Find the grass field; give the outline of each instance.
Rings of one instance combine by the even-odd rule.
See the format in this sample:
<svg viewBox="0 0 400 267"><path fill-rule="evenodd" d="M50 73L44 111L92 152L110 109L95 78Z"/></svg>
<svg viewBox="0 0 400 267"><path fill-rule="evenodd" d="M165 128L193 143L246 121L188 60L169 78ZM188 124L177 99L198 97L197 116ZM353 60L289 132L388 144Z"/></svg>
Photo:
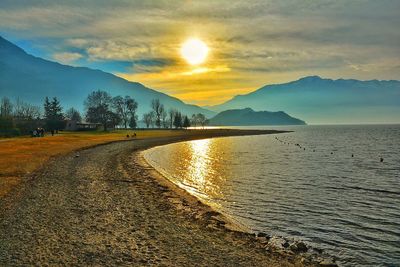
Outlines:
<svg viewBox="0 0 400 267"><path fill-rule="evenodd" d="M0 138L0 198L7 194L11 190L20 183L32 172L39 168L48 161L51 157L62 154L68 153L78 149L112 141L125 140L127 139L126 135L136 133L136 137L141 139L145 138L182 135L186 131L180 130L139 130L135 131L120 130L111 132L66 132L53 136L48 136L40 138L22 137L8 139Z"/></svg>

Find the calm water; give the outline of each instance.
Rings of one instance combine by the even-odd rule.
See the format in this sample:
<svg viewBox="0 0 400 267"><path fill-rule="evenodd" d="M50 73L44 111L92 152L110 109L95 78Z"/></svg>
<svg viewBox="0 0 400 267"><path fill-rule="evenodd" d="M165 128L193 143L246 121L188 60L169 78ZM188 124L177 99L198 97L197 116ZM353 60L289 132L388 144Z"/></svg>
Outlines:
<svg viewBox="0 0 400 267"><path fill-rule="evenodd" d="M144 153L147 160L177 184L254 230L303 240L316 247L322 248L339 257L339 264L347 266L400 266L400 125L372 126L301 126L285 128L296 132L272 135L220 138L178 143L151 149ZM380 162L380 156L385 160Z"/></svg>

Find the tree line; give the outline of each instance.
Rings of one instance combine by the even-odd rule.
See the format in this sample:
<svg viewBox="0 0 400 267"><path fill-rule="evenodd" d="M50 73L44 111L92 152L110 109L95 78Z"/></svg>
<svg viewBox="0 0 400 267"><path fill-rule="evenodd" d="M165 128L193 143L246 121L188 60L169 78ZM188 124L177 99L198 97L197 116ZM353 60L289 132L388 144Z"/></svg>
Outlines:
<svg viewBox="0 0 400 267"><path fill-rule="evenodd" d="M50 98L48 97L44 98L43 108L24 102L18 98L13 103L8 97L3 97L0 102L0 136L13 136L23 134L27 134L34 129L42 127L49 131L56 131L64 129L68 120L72 120L78 122L82 122L83 118L79 111L74 108L70 108L64 112L61 104L57 97ZM130 96L117 96L113 97L105 91L98 90L90 93L87 97L84 102L85 111L84 118L86 122L101 124L104 130L117 127L127 129L134 129L138 127L138 102ZM150 111L142 115L142 120L147 128L165 128L176 129L187 128L191 126L200 126L204 127L208 122L203 113L193 114L190 118L176 109L166 109L159 99L153 99L150 105Z"/></svg>

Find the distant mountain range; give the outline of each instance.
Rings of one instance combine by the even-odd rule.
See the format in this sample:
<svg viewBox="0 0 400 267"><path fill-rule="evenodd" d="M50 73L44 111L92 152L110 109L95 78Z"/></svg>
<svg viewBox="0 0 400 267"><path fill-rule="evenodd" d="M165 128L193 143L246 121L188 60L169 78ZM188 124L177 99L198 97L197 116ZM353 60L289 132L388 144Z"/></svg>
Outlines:
<svg viewBox="0 0 400 267"><path fill-rule="evenodd" d="M336 80L328 79L324 79L317 76L310 76L288 83L272 85L268 85L248 94L235 96L234 98L220 105L209 107L207 108L218 112L231 109L251 108L257 111L263 110L276 111L283 110L293 116L302 118L309 123L400 123L400 81L391 80L387 81L372 80L370 81L362 81L351 79L340 79Z"/></svg>
<svg viewBox="0 0 400 267"><path fill-rule="evenodd" d="M73 67L42 59L28 54L19 47L0 37L0 97L6 96L12 99L19 98L29 103L42 106L45 96L58 97L65 109L73 107L83 111L83 102L89 93L98 89L108 91L112 96L119 95L123 96L128 95L136 99L139 103L139 115L149 110L151 100L157 98L168 108L173 107L188 115L196 113L203 113L209 118L213 117L216 113L227 110L250 108L256 111L284 111L292 116L301 118L310 123L400 123L400 80L381 81L377 80L365 81L350 79L341 79L335 80L321 78L317 76L310 76L291 82L282 84L268 85L246 95L239 95L220 105L204 107L187 104L176 98L154 90L136 82L130 82L112 74L83 67Z"/></svg>
<svg viewBox="0 0 400 267"><path fill-rule="evenodd" d="M300 119L294 118L282 111L275 112L261 111L257 112L248 107L244 109L238 109L222 111L210 120L210 125L223 126L239 126L262 125L305 125L306 123Z"/></svg>
<svg viewBox="0 0 400 267"><path fill-rule="evenodd" d="M172 107L178 109L183 113L189 115L196 113L203 113L209 118L217 113L192 105L186 104L178 99L146 87L138 82L131 82L111 74L99 70L95 70L83 67L73 67L42 59L28 54L23 50L0 36L0 97L7 96L13 100L19 97L20 99L29 103L42 106L45 96L51 97L55 96L59 98L65 110L71 106L83 111L83 103L89 93L98 89L107 91L113 96L119 95L123 96L128 95L136 99L139 104L139 115L150 110L150 104L152 99L158 98L167 108Z"/></svg>

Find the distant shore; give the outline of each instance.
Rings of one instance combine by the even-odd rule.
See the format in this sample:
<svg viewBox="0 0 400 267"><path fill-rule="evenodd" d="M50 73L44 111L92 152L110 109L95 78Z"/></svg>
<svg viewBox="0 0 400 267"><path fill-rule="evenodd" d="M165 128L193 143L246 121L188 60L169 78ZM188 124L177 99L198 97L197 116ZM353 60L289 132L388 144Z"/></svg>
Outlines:
<svg viewBox="0 0 400 267"><path fill-rule="evenodd" d="M10 194L0 200L0 265L46 264L89 265L115 265L119 264L181 266L312 266L317 264L301 253L277 251L268 246L269 236L247 234L227 227L225 218L184 191L178 188L159 175L155 170L143 161L141 151L151 147L181 141L215 137L280 133L277 131L235 130L193 130L181 135L131 140L124 142L115 142L75 152L56 158L34 174L35 178L18 187L18 194Z"/></svg>

